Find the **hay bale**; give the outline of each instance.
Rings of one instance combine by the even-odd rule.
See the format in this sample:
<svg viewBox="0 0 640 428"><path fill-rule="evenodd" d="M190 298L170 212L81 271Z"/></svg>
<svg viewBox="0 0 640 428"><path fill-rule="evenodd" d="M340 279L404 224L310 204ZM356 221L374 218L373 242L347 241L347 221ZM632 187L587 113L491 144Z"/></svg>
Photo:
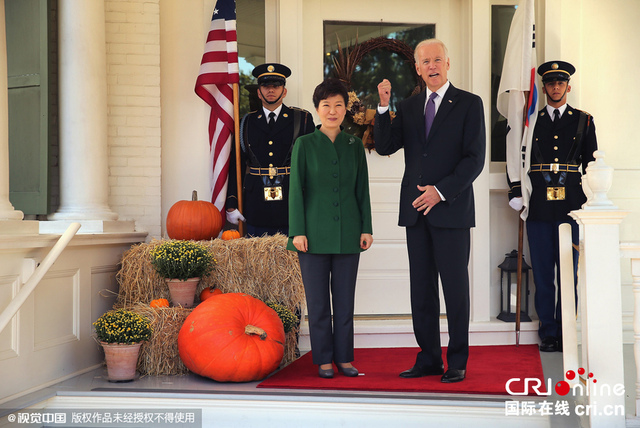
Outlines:
<svg viewBox="0 0 640 428"><path fill-rule="evenodd" d="M127 308L149 319L153 331L151 339L141 346L137 369L142 375L176 375L185 374L189 372L179 357L177 338L185 319L191 313L192 309L179 307L159 308L151 308L148 304L137 303Z"/></svg>
<svg viewBox="0 0 640 428"><path fill-rule="evenodd" d="M216 264L210 275L201 279L197 292L198 296L205 287L214 286L225 293L232 292L245 293L266 302L271 301L282 304L295 314L297 308L304 309L305 297L297 254L286 249L287 236L279 235L256 238L243 238L227 241L216 239L209 241L199 241L213 252ZM151 264L150 251L164 240L154 240L149 243L137 244L124 253L120 271L116 274L120 289L115 307L130 307L140 303L147 307L151 300L159 298L170 298L168 287L164 281L155 271ZM171 348L168 343L175 344L175 352L163 349L160 356L147 356L148 362L139 370L145 374L176 374L187 373L181 361L177 363L168 361L166 367L161 367L161 363L154 361L159 358L179 359L177 351L177 335L190 309L170 308L161 310L164 317L155 329L151 344L156 340L166 348ZM297 336L295 331L287 333L283 365L288 364L296 359ZM186 313L182 319L176 314L169 315L172 309L180 310L179 314ZM152 354L154 347L148 346L148 352ZM175 371L165 372L170 368Z"/></svg>

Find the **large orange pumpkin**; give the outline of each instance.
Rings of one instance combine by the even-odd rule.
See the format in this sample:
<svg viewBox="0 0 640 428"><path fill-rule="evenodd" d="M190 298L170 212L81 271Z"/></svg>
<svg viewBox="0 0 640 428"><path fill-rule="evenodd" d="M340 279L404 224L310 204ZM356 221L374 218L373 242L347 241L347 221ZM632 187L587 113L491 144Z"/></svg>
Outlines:
<svg viewBox="0 0 640 428"><path fill-rule="evenodd" d="M166 227L168 236L173 239L184 240L208 240L218 236L223 226L223 221L219 210L210 202L197 200L197 193L194 189L191 201L184 200L176 202L170 209L167 216Z"/></svg>
<svg viewBox="0 0 640 428"><path fill-rule="evenodd" d="M179 354L186 367L193 372L220 382L248 382L262 379L277 369L283 357L285 336L283 325L277 313L260 300L242 293L226 293L206 300L197 306L186 319L178 335L178 344Z"/></svg>

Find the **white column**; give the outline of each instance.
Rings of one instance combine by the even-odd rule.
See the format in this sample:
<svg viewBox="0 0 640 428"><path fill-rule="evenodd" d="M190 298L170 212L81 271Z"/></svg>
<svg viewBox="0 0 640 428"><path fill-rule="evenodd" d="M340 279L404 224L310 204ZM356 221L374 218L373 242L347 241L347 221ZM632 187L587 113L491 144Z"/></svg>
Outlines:
<svg viewBox="0 0 640 428"><path fill-rule="evenodd" d="M15 210L9 199L9 156L8 133L8 83L7 60L5 17L5 0L0 0L0 221L5 220L23 220L23 212Z"/></svg>
<svg viewBox="0 0 640 428"><path fill-rule="evenodd" d="M587 351L582 353L586 358L582 365L593 378L584 377L589 389L588 396L582 397L593 409L589 417L589 427L625 427L625 404L622 324L619 225L628 213L617 209L606 195L611 185L613 169L604 164L604 152L595 151L596 162L591 162L586 172L586 180L590 189L588 201L581 211L573 211L569 214L577 221L581 228L580 262L581 266L580 297L583 309L582 318L583 346ZM613 413L605 416L605 411Z"/></svg>
<svg viewBox="0 0 640 428"><path fill-rule="evenodd" d="M57 212L49 216L49 220L116 220L118 216L108 207L107 100L107 80L104 0L59 0L58 5L59 52L60 164L60 206Z"/></svg>

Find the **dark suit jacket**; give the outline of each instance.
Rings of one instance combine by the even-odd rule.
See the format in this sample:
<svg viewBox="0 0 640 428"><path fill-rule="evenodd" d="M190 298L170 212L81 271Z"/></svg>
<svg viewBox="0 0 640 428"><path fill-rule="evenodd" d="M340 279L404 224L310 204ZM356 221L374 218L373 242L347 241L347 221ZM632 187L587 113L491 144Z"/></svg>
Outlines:
<svg viewBox="0 0 640 428"><path fill-rule="evenodd" d="M404 147L405 170L401 186L399 221L399 226L413 226L422 213L413 208L412 203L420 194L417 185L434 185L446 199L433 207L426 219L434 226L445 228L469 228L475 226L474 197L472 183L482 170L484 165L486 140L483 104L480 97L450 85L438 109L427 141L425 135L424 112L426 97L426 91L400 102L394 119L390 125L390 116L388 112L376 116L374 128L375 149L380 155L389 155Z"/></svg>
<svg viewBox="0 0 640 428"><path fill-rule="evenodd" d="M289 175L285 176L282 184L284 196L281 201L264 201L263 177L248 174L248 166L255 167L268 168L271 164L275 167L291 166L290 156L294 140L294 110L299 110L302 114L298 129L297 136L305 135L314 131L313 119L310 113L305 110L283 106L273 129L269 128L262 108L245 116L242 121L247 123L241 128L242 146L241 161L243 193L243 214L249 225L261 227L288 227L288 207ZM229 182L226 208L238 208L237 197L238 193L236 181L235 146L233 144L229 172ZM249 158L247 148L253 152L257 161L257 165Z"/></svg>

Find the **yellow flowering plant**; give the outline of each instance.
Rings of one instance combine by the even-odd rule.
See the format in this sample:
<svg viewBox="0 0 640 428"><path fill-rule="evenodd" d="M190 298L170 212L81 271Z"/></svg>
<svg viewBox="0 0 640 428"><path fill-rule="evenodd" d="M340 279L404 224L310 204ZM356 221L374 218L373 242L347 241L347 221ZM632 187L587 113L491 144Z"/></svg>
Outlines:
<svg viewBox="0 0 640 428"><path fill-rule="evenodd" d="M164 278L185 280L191 278L205 276L210 272L216 261L208 248L201 244L193 241L173 240L162 242L151 250L151 263L160 276Z"/></svg>
<svg viewBox="0 0 640 428"><path fill-rule="evenodd" d="M285 306L281 304L271 301L267 301L266 305L273 309L278 315L282 321L285 333L289 332L295 328L298 322L298 317L294 314Z"/></svg>
<svg viewBox="0 0 640 428"><path fill-rule="evenodd" d="M131 344L141 342L150 339L152 331L150 323L147 318L129 310L124 309L110 310L104 314L93 323L96 333L97 339L101 342L112 343Z"/></svg>

